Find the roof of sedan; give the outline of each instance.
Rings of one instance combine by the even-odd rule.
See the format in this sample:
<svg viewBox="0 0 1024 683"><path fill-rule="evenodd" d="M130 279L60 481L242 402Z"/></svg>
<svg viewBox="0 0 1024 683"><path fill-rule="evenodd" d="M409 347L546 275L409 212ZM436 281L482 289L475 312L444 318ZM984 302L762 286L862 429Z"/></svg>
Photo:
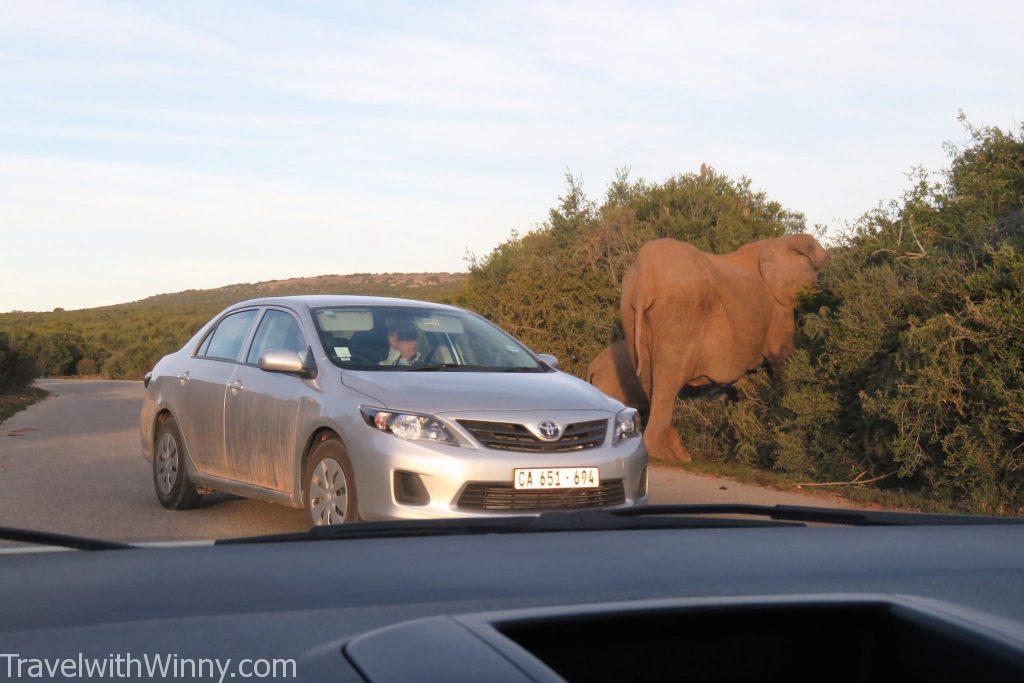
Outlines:
<svg viewBox="0 0 1024 683"><path fill-rule="evenodd" d="M355 305L370 306L403 306L455 308L444 304L407 299L384 297L348 295L299 295L297 296L286 296L268 297L248 300L235 304L232 308L244 305L302 304L312 308L328 306L351 306Z"/></svg>

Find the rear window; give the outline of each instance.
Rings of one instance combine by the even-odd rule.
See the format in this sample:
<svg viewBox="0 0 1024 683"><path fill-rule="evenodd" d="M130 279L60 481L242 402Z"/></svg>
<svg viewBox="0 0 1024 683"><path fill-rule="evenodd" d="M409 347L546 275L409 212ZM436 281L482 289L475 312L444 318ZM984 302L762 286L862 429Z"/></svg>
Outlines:
<svg viewBox="0 0 1024 683"><path fill-rule="evenodd" d="M206 349L204 356L210 358L229 360L236 360L244 342L248 331L258 311L252 309L231 314L222 319L203 345Z"/></svg>

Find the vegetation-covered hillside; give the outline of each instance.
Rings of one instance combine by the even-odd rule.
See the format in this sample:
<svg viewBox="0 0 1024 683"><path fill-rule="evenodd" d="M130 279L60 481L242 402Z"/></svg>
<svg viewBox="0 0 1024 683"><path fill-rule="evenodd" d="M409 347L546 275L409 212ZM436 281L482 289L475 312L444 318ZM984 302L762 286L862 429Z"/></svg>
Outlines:
<svg viewBox="0 0 1024 683"><path fill-rule="evenodd" d="M40 375L100 375L112 378L139 379L162 356L179 348L194 332L219 311L235 302L256 297L301 294L355 294L414 298L435 301L447 301L461 288L466 276L460 273L414 273L334 275L233 285L209 290L196 290L160 295L134 302L98 308L40 313L0 313L0 333L7 335L18 358L30 357ZM0 364L4 356L4 345L0 340Z"/></svg>
<svg viewBox="0 0 1024 683"><path fill-rule="evenodd" d="M911 492L962 510L1024 514L1024 135L995 129L970 130L973 140L965 149L953 149L949 169L935 176L919 174L905 196L870 211L831 245L832 258L816 291L804 294L798 307L797 353L778 377L763 369L740 382L734 395L678 402L677 421L684 440L698 459L738 464L820 481L878 480L878 486ZM719 253L746 242L804 228L802 217L751 189L749 181L733 181L707 169L654 184L619 178L600 202L588 201L575 181L541 230L513 238L474 263L460 302L484 313L537 349L559 355L568 370L581 374L595 354L620 335L617 314L619 280L640 244L655 237L670 236Z"/></svg>

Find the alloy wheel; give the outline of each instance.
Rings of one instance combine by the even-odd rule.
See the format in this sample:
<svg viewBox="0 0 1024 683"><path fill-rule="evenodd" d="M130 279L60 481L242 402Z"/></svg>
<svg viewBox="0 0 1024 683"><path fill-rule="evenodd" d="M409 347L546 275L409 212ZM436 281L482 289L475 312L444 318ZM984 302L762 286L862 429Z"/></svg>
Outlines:
<svg viewBox="0 0 1024 683"><path fill-rule="evenodd" d="M341 464L332 458L325 458L318 463L312 475L309 488L309 509L314 525L340 524L344 521L347 498L347 484L345 474Z"/></svg>
<svg viewBox="0 0 1024 683"><path fill-rule="evenodd" d="M165 432L158 443L157 454L157 483L163 495L170 495L178 476L179 460L177 443L172 433Z"/></svg>

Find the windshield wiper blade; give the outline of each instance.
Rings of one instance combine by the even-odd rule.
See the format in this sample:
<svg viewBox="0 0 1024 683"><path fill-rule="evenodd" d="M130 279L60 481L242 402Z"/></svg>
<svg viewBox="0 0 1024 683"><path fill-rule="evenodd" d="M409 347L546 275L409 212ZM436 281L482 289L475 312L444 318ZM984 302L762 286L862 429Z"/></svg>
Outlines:
<svg viewBox="0 0 1024 683"><path fill-rule="evenodd" d="M419 371L451 370L471 372L507 372L536 371L532 368L510 368L454 363L436 363L432 364L405 366L400 366L406 371L412 372Z"/></svg>
<svg viewBox="0 0 1024 683"><path fill-rule="evenodd" d="M55 533L34 530L5 527L0 527L0 540L6 540L32 544L64 547L87 551L106 550L131 549L136 547L129 544Z"/></svg>
<svg viewBox="0 0 1024 683"><path fill-rule="evenodd" d="M584 510L580 511L553 511L532 515L500 517L447 518L428 520L361 522L342 525L316 526L305 532L301 532L216 540L215 545L370 538L383 538L575 531L596 531L705 528L792 527L805 526L800 523L772 520L677 516L644 517L636 518L617 516L615 510Z"/></svg>
<svg viewBox="0 0 1024 683"><path fill-rule="evenodd" d="M378 522L359 522L351 524L315 527L303 532L217 540L215 545L346 539L549 532L721 528L804 527L807 523L852 526L922 526L1022 524L1024 519L1020 518L879 511L782 505L724 504L681 504L647 506L606 510L552 511L532 515L486 518L482 517ZM764 519L746 519L713 515L740 515Z"/></svg>
<svg viewBox="0 0 1024 683"><path fill-rule="evenodd" d="M859 526L936 526L961 525L1023 524L1024 518L883 511L784 505L724 504L676 504L646 506L610 511L619 517L644 517L651 516L735 514L769 518L773 520Z"/></svg>

